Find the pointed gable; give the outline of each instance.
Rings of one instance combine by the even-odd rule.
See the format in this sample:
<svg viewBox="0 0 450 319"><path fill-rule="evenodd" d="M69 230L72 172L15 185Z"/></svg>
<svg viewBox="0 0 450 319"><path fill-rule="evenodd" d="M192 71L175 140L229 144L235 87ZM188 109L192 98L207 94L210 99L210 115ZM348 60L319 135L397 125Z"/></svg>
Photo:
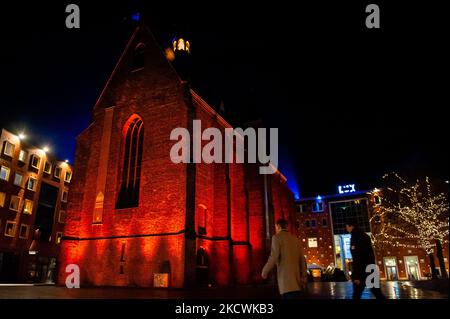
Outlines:
<svg viewBox="0 0 450 319"><path fill-rule="evenodd" d="M128 95L130 91L138 95L143 94L151 94L152 89L157 88L172 87L180 84L181 80L175 70L166 58L162 49L149 29L145 25L140 25L134 32L108 80L95 105L95 109L116 105ZM129 92L126 95L125 90Z"/></svg>

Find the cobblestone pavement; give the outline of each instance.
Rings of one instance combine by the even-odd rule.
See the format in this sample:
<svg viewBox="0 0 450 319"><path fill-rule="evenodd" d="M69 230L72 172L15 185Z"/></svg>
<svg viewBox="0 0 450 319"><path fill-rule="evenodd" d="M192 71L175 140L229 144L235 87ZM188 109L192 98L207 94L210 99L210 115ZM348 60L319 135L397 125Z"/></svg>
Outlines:
<svg viewBox="0 0 450 319"><path fill-rule="evenodd" d="M278 291L271 286L244 286L224 288L208 288L192 290L182 289L162 289L140 288L117 288L113 287L93 288L67 289L66 287L55 286L11 285L0 285L0 299L72 299L76 298L89 299L209 299L268 299L279 298ZM409 282L382 282L382 290L389 299L448 299L448 293L413 288ZM308 285L308 299L350 299L352 294L352 286L350 282L315 282ZM363 299L369 299L373 298L370 291L366 290L363 295Z"/></svg>

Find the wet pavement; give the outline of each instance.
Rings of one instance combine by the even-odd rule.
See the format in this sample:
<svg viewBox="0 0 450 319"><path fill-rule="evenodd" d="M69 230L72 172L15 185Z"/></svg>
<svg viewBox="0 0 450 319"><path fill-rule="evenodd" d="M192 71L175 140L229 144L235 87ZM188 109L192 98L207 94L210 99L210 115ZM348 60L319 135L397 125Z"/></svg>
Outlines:
<svg viewBox="0 0 450 319"><path fill-rule="evenodd" d="M16 285L12 286L0 285L0 299L270 299L279 298L277 290L271 286L245 286L222 288L206 288L193 290L181 289L122 288L110 287L70 289L59 286L48 286ZM414 288L411 282L381 282L381 288L384 294L390 299L449 299L448 293ZM308 284L308 299L351 299L352 293L352 286L350 282L316 282ZM373 299L370 291L365 289L362 299Z"/></svg>

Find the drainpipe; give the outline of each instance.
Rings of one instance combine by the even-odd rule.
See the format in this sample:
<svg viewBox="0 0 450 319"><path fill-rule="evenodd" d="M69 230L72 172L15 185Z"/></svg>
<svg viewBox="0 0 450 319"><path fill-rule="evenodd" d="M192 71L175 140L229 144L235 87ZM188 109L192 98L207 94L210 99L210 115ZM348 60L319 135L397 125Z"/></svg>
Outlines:
<svg viewBox="0 0 450 319"><path fill-rule="evenodd" d="M270 211L271 206L269 203L269 186L268 175L264 173L264 203L265 215L264 213L265 221L265 240L266 258L268 258L270 254L271 250L271 218L270 213L271 215L271 209ZM269 276L269 280L268 282L273 285L275 284L275 277L273 276Z"/></svg>
<svg viewBox="0 0 450 319"><path fill-rule="evenodd" d="M268 187L267 174L264 174L264 195L265 223L265 231L266 251L267 255L270 251L271 240L270 223L269 201L268 194Z"/></svg>

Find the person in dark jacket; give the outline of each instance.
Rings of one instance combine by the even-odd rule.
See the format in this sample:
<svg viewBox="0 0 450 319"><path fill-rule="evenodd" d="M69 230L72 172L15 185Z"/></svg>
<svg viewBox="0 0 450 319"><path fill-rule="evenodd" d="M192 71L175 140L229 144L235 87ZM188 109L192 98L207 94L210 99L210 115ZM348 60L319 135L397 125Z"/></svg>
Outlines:
<svg viewBox="0 0 450 319"><path fill-rule="evenodd" d="M353 259L352 264L352 273L351 275L353 283L353 299L361 299L362 294L366 286L366 279L369 273L366 273L366 267L371 264L376 265L375 256L370 237L364 232L357 227L357 223L355 220L351 220L345 223L347 232L351 233L351 237L350 248ZM382 293L380 288L371 287L371 291L377 299L387 299Z"/></svg>

